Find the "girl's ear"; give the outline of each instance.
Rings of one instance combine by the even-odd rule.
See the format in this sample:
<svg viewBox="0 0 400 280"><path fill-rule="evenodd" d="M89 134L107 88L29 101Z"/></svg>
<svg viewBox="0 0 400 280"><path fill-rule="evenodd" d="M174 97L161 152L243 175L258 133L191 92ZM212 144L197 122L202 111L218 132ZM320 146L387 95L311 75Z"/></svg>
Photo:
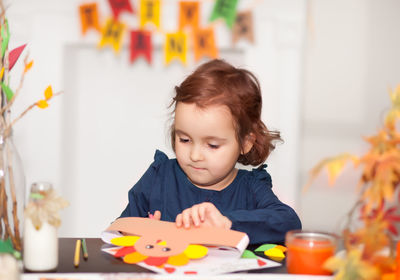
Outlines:
<svg viewBox="0 0 400 280"><path fill-rule="evenodd" d="M249 133L245 138L245 140L243 144L241 154L246 154L250 151L253 146L255 142L255 137L254 133Z"/></svg>

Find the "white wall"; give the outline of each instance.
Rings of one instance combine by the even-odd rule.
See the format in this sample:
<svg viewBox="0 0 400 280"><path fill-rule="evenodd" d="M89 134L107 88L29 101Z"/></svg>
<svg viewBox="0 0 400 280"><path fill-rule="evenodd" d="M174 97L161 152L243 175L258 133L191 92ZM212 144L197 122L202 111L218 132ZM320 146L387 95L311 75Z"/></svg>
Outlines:
<svg viewBox="0 0 400 280"><path fill-rule="evenodd" d="M368 147L362 138L376 133L390 105L388 88L394 89L400 82L400 38L398 34L400 23L398 12L400 8L400 2L395 0L376 1L372 0L340 0L336 1L324 0L309 1L310 9L309 18L313 23L312 28L308 29L306 40L304 74L304 95L302 109L302 132L300 175L300 184L305 184L310 169L322 158L348 152L360 155ZM356 188L360 174L349 165L334 187L328 187L326 174L319 177L309 191L300 196L300 209L305 227L309 228L339 231L347 212L356 200Z"/></svg>
<svg viewBox="0 0 400 280"><path fill-rule="evenodd" d="M92 34L84 38L80 36L77 6L84 1L40 0L15 0L9 2L8 14L11 28L11 48L27 42L30 53L36 64L27 77L21 98L13 109L15 114L38 98L48 84L52 84L55 91L64 90L63 95L52 101L50 107L43 111L34 110L16 125L14 137L25 166L27 184L40 180L51 181L59 193L70 201L70 206L62 212L63 223L60 229L60 236L96 236L121 212L127 201L127 191L140 177L152 159L155 148L160 148L173 156L166 140L165 121L168 116L167 106L174 85L182 80L194 67L192 60L185 69L177 62L165 68L161 62L162 35L155 38L156 49L154 65L149 66L142 61L129 66L126 46L117 58L111 50L97 50L98 35ZM304 0L275 0L253 1L241 0L240 9L253 8L255 19L256 42L254 46L241 42L235 49L231 48L229 33L224 25L219 25L217 31L218 45L223 50L222 55L235 64L247 67L259 77L263 89L264 105L263 118L269 127L281 130L285 144L278 147L268 162L274 185L274 190L283 200L299 210L298 194L301 187L298 182L300 117L303 38L306 12ZM163 26L167 29L175 30L177 0L164 1ZM204 23L211 9L212 1L204 1ZM99 0L103 14L111 14L105 0Z"/></svg>

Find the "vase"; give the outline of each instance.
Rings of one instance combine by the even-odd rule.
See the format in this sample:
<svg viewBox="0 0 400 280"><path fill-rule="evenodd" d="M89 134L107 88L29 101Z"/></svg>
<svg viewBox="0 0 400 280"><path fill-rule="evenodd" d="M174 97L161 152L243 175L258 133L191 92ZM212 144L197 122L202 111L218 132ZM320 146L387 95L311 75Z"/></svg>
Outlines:
<svg viewBox="0 0 400 280"><path fill-rule="evenodd" d="M14 145L11 133L0 133L0 236L2 240L10 239L15 250L21 252L22 248L21 235L22 235L23 215L25 200L25 176L21 160L17 151Z"/></svg>

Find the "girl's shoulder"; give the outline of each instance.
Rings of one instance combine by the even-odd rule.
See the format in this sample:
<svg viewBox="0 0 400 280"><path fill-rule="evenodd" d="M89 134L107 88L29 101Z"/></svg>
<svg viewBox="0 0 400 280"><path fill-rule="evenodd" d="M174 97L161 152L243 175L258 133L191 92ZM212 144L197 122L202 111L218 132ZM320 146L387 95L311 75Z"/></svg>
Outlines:
<svg viewBox="0 0 400 280"><path fill-rule="evenodd" d="M267 172L266 167L267 169L267 164L263 164L256 168L254 168L250 170L240 169L239 171L239 175L241 180L245 180L246 182L249 186L253 186L261 184L263 185L268 184L266 185L271 185L271 177L269 173Z"/></svg>
<svg viewBox="0 0 400 280"><path fill-rule="evenodd" d="M169 159L167 155L163 152L157 149L155 152L154 156L154 160L151 166L154 169L158 169L163 166L171 166L175 164L176 160L177 159Z"/></svg>

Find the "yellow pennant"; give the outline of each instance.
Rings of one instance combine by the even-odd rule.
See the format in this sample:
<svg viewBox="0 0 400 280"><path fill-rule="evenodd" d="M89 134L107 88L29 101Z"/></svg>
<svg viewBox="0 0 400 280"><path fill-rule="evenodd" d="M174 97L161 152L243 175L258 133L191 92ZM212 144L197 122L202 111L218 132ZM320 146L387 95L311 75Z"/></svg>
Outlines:
<svg viewBox="0 0 400 280"><path fill-rule="evenodd" d="M112 18L109 18L103 28L101 33L101 39L98 45L99 49L107 45L111 45L116 53L119 53L122 42L123 36L125 32L126 26L122 23Z"/></svg>
<svg viewBox="0 0 400 280"><path fill-rule="evenodd" d="M146 24L150 23L154 24L159 30L160 26L160 0L141 0L140 3L140 27L144 27Z"/></svg>
<svg viewBox="0 0 400 280"><path fill-rule="evenodd" d="M211 27L207 28L194 30L193 37L194 44L193 42L193 49L196 62L197 61L198 61L204 56L208 56L211 58L217 58L218 56L218 52L215 41L214 31L215 30Z"/></svg>
<svg viewBox="0 0 400 280"><path fill-rule="evenodd" d="M167 33L166 35L166 39L164 47L165 55L165 62L167 65L175 58L182 61L183 64L186 65L187 57L187 36L185 33L181 32L178 32L174 33Z"/></svg>
<svg viewBox="0 0 400 280"><path fill-rule="evenodd" d="M199 13L199 2L190 1L186 2L181 1L179 4L179 30L181 30L188 26L190 26L193 30L199 27L199 19L200 18Z"/></svg>

